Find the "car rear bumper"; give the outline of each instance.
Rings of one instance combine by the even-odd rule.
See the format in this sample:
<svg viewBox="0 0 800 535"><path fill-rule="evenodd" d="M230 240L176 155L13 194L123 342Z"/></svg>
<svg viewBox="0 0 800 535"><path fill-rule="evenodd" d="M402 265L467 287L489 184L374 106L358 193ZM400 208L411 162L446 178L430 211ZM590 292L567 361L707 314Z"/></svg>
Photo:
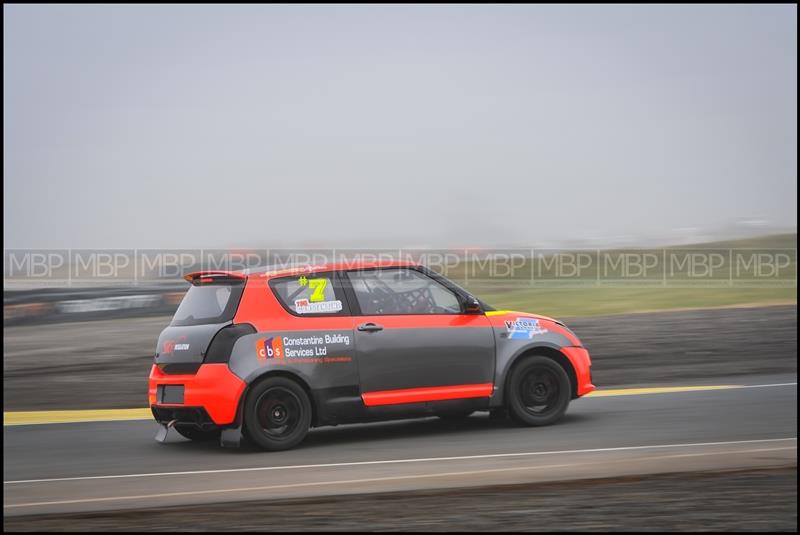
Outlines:
<svg viewBox="0 0 800 535"><path fill-rule="evenodd" d="M207 422L205 414L215 425L228 425L235 422L239 400L245 388L245 382L230 371L226 363L201 365L195 374L167 374L161 371L156 364L152 366L149 378L149 388L148 401L157 421L171 417L181 423ZM182 399L164 395L165 386L183 386Z"/></svg>
<svg viewBox="0 0 800 535"><path fill-rule="evenodd" d="M576 398L582 396L594 390L596 385L592 384L591 369L591 359L588 350L583 347L572 346L574 347L564 347L560 349L567 357L570 361L575 371L577 382Z"/></svg>
<svg viewBox="0 0 800 535"><path fill-rule="evenodd" d="M188 424L202 428L211 426L212 427L217 426L210 417L207 411L202 407L191 407L171 405L152 405L151 410L155 420L162 424L168 424L171 422L178 424Z"/></svg>

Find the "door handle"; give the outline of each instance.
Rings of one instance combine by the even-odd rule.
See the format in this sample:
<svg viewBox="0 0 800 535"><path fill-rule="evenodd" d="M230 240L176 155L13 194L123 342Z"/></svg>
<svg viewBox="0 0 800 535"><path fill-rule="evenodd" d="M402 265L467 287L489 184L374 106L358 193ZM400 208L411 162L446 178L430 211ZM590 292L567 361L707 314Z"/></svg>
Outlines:
<svg viewBox="0 0 800 535"><path fill-rule="evenodd" d="M375 332L383 330L383 326L381 325L369 322L362 324L357 327L358 330L364 332Z"/></svg>

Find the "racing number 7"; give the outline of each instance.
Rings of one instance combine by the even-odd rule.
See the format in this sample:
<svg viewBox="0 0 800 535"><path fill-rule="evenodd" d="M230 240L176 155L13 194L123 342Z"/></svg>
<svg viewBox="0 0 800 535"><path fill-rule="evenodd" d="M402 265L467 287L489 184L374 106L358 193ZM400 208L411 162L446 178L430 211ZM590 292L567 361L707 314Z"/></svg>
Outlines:
<svg viewBox="0 0 800 535"><path fill-rule="evenodd" d="M324 291L327 285L328 280L325 278L317 278L313 279L309 279L308 284L309 288L313 291L308 299L312 302L320 302L325 300Z"/></svg>

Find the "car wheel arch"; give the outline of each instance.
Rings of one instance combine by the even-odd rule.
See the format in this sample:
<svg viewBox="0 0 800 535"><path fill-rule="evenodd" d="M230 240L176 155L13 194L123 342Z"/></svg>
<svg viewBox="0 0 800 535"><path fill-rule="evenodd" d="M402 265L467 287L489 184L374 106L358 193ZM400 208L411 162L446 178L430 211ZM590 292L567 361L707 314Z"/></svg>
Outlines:
<svg viewBox="0 0 800 535"><path fill-rule="evenodd" d="M258 384L272 377L283 377L291 380L295 382L304 390L310 401L312 414L311 415L311 421L312 427L316 426L319 420L317 420L319 411L317 399L307 380L299 374L289 370L283 370L267 369L249 377L246 381L247 385L242 394L239 401L239 414L243 416L244 403L251 390Z"/></svg>
<svg viewBox="0 0 800 535"><path fill-rule="evenodd" d="M504 406L506 403L505 395L506 397L508 382L515 367L525 359L534 356L543 356L553 360L563 368L569 379L571 391L571 399L577 398L577 374L572 364L567 356L556 346L547 345L543 345L530 346L523 349L509 361L503 375L503 392L502 397Z"/></svg>

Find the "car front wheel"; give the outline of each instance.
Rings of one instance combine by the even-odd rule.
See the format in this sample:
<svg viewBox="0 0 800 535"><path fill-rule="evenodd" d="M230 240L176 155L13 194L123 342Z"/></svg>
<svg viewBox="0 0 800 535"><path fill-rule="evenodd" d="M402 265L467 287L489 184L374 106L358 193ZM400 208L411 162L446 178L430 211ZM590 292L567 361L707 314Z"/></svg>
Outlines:
<svg viewBox="0 0 800 535"><path fill-rule="evenodd" d="M571 389L569 379L564 369L556 362L548 357L540 356L533 356L525 359L514 368L510 376L506 394L508 408L511 415L517 422L530 426L540 426L552 424L561 418L567 410L571 397Z"/></svg>

